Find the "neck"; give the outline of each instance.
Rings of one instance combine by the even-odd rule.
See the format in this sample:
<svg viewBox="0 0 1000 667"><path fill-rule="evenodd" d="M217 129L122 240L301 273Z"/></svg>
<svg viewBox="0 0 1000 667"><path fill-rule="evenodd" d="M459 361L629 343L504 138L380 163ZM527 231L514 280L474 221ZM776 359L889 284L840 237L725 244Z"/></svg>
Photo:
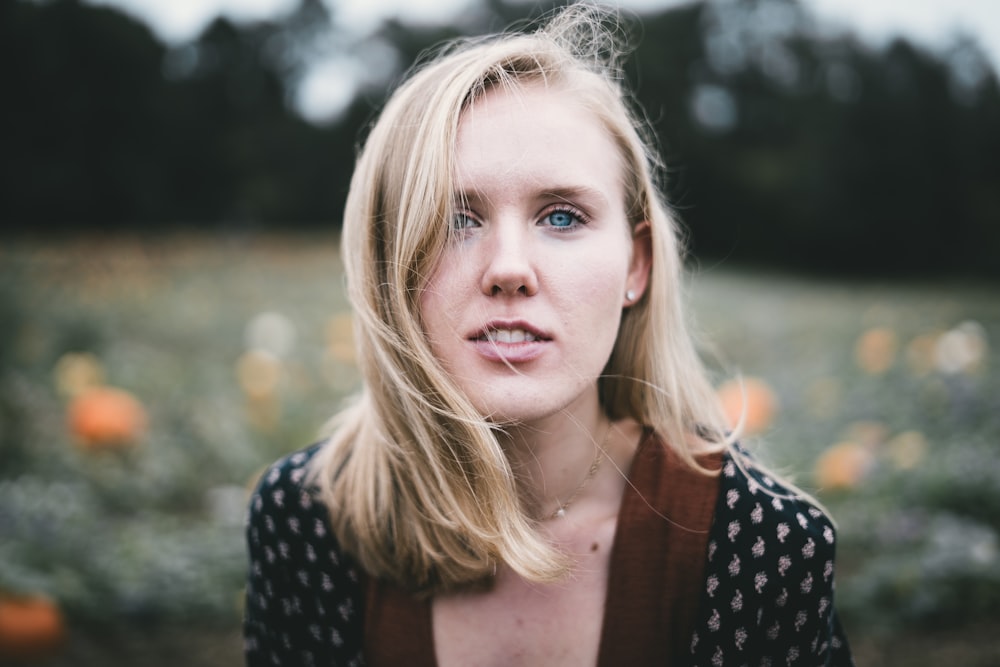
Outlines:
<svg viewBox="0 0 1000 667"><path fill-rule="evenodd" d="M587 493L589 487L581 488L582 484L592 485L598 453L603 457L608 446L611 423L595 403L594 408L581 415L566 413L543 421L520 425L506 429L507 439L505 444L512 464L525 487L529 497L534 499L539 517L548 517L572 498L574 502Z"/></svg>

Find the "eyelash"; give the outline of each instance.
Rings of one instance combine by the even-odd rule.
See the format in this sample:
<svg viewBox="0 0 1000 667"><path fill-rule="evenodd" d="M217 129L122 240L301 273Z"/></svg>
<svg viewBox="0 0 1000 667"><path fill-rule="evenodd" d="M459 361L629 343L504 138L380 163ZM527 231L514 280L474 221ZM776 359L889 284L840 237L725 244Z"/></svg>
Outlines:
<svg viewBox="0 0 1000 667"><path fill-rule="evenodd" d="M570 206L561 205L552 208L548 210L540 217L539 224L557 214L567 214L573 219L574 223L566 226L549 225L552 229L557 230L561 233L573 230L580 226L588 224L590 220L582 211ZM454 215L452 226L453 230L460 231L481 225L481 222L473 215L467 212L459 212ZM471 224L463 225L459 222L466 222Z"/></svg>
<svg viewBox="0 0 1000 667"><path fill-rule="evenodd" d="M589 218L581 211L573 207L562 205L552 208L544 213L540 220L544 221L547 220L552 216L558 214L566 214L573 218L574 222L568 226L562 226L548 225L559 232L567 232L589 223Z"/></svg>
<svg viewBox="0 0 1000 667"><path fill-rule="evenodd" d="M456 212L453 217L452 224L452 230L461 232L473 226L479 226L480 222L472 215L466 212ZM466 221L473 224L467 225L460 225L459 221Z"/></svg>

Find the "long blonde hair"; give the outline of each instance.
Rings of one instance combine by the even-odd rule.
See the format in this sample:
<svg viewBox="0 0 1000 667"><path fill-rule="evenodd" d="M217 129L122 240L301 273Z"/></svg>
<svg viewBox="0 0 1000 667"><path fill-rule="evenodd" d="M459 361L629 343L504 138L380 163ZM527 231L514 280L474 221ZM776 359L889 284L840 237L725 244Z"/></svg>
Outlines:
<svg viewBox="0 0 1000 667"><path fill-rule="evenodd" d="M517 480L492 424L478 413L435 358L421 329L418 297L447 240L450 227L456 134L463 111L492 88L540 84L569 91L597 117L621 151L629 223L649 222L652 250L651 280L641 300L623 312L618 338L598 386L602 407L611 419L631 418L654 430L689 463L698 467L690 446L693 434L723 444L725 427L713 390L685 325L682 288L683 261L677 226L656 185L658 157L624 86L620 67L619 23L614 15L590 6L575 5L561 11L538 29L452 43L417 68L392 95L368 137L353 176L345 212L342 244L349 296L356 318L359 363L365 386L353 404L334 418L332 434L314 463L311 474L331 512L333 528L342 545L369 574L430 594L486 581L501 561L529 581L552 582L568 572L566 557L541 537L523 504Z"/></svg>

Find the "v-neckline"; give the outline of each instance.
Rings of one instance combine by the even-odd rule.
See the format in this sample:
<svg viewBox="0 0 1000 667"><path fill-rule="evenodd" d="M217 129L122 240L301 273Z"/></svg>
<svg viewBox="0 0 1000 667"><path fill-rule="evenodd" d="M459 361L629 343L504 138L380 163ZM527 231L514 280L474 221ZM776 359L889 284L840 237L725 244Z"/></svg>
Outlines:
<svg viewBox="0 0 1000 667"><path fill-rule="evenodd" d="M596 667L613 667L623 664L666 664L688 644L701 590L708 533L716 502L718 479L691 469L649 429L644 429L628 472L618 512L612 542ZM416 600L406 592L374 581L376 605L389 605L396 633L406 628L406 664L416 667L438 667L434 637L432 599ZM366 646L378 640L376 631L369 625L383 609L369 609L366 621ZM718 461L707 461L712 467L719 467Z"/></svg>

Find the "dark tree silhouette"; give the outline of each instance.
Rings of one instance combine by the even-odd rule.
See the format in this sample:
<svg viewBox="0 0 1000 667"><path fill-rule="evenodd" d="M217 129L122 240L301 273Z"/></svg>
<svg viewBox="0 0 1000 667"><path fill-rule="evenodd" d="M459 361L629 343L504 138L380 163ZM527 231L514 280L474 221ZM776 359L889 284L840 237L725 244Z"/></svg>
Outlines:
<svg viewBox="0 0 1000 667"><path fill-rule="evenodd" d="M957 38L949 51L931 54L902 39L877 50L848 35L828 36L797 0L745 0L709 5L698 2L642 16L623 15L636 46L626 70L665 155L665 188L685 225L696 257L846 274L910 275L946 272L1000 277L1000 119L1000 88L995 71L971 37ZM537 16L564 2L529 4L507 0L484 0L450 25L411 25L392 19L367 36L351 35L339 27L321 0L303 0L289 15L239 26L219 18L188 44L167 48L145 26L113 10L81 4L80 0L12 1L0 4L0 61L4 68L0 202L4 232L41 234L110 229L145 230L183 225L209 228L338 226L357 147L388 90L408 65L437 43L457 36L499 30L514 21ZM333 52L369 59L374 44L395 53L395 69L362 84L354 101L336 121L319 127L304 120L292 107L294 89L312 58Z"/></svg>

